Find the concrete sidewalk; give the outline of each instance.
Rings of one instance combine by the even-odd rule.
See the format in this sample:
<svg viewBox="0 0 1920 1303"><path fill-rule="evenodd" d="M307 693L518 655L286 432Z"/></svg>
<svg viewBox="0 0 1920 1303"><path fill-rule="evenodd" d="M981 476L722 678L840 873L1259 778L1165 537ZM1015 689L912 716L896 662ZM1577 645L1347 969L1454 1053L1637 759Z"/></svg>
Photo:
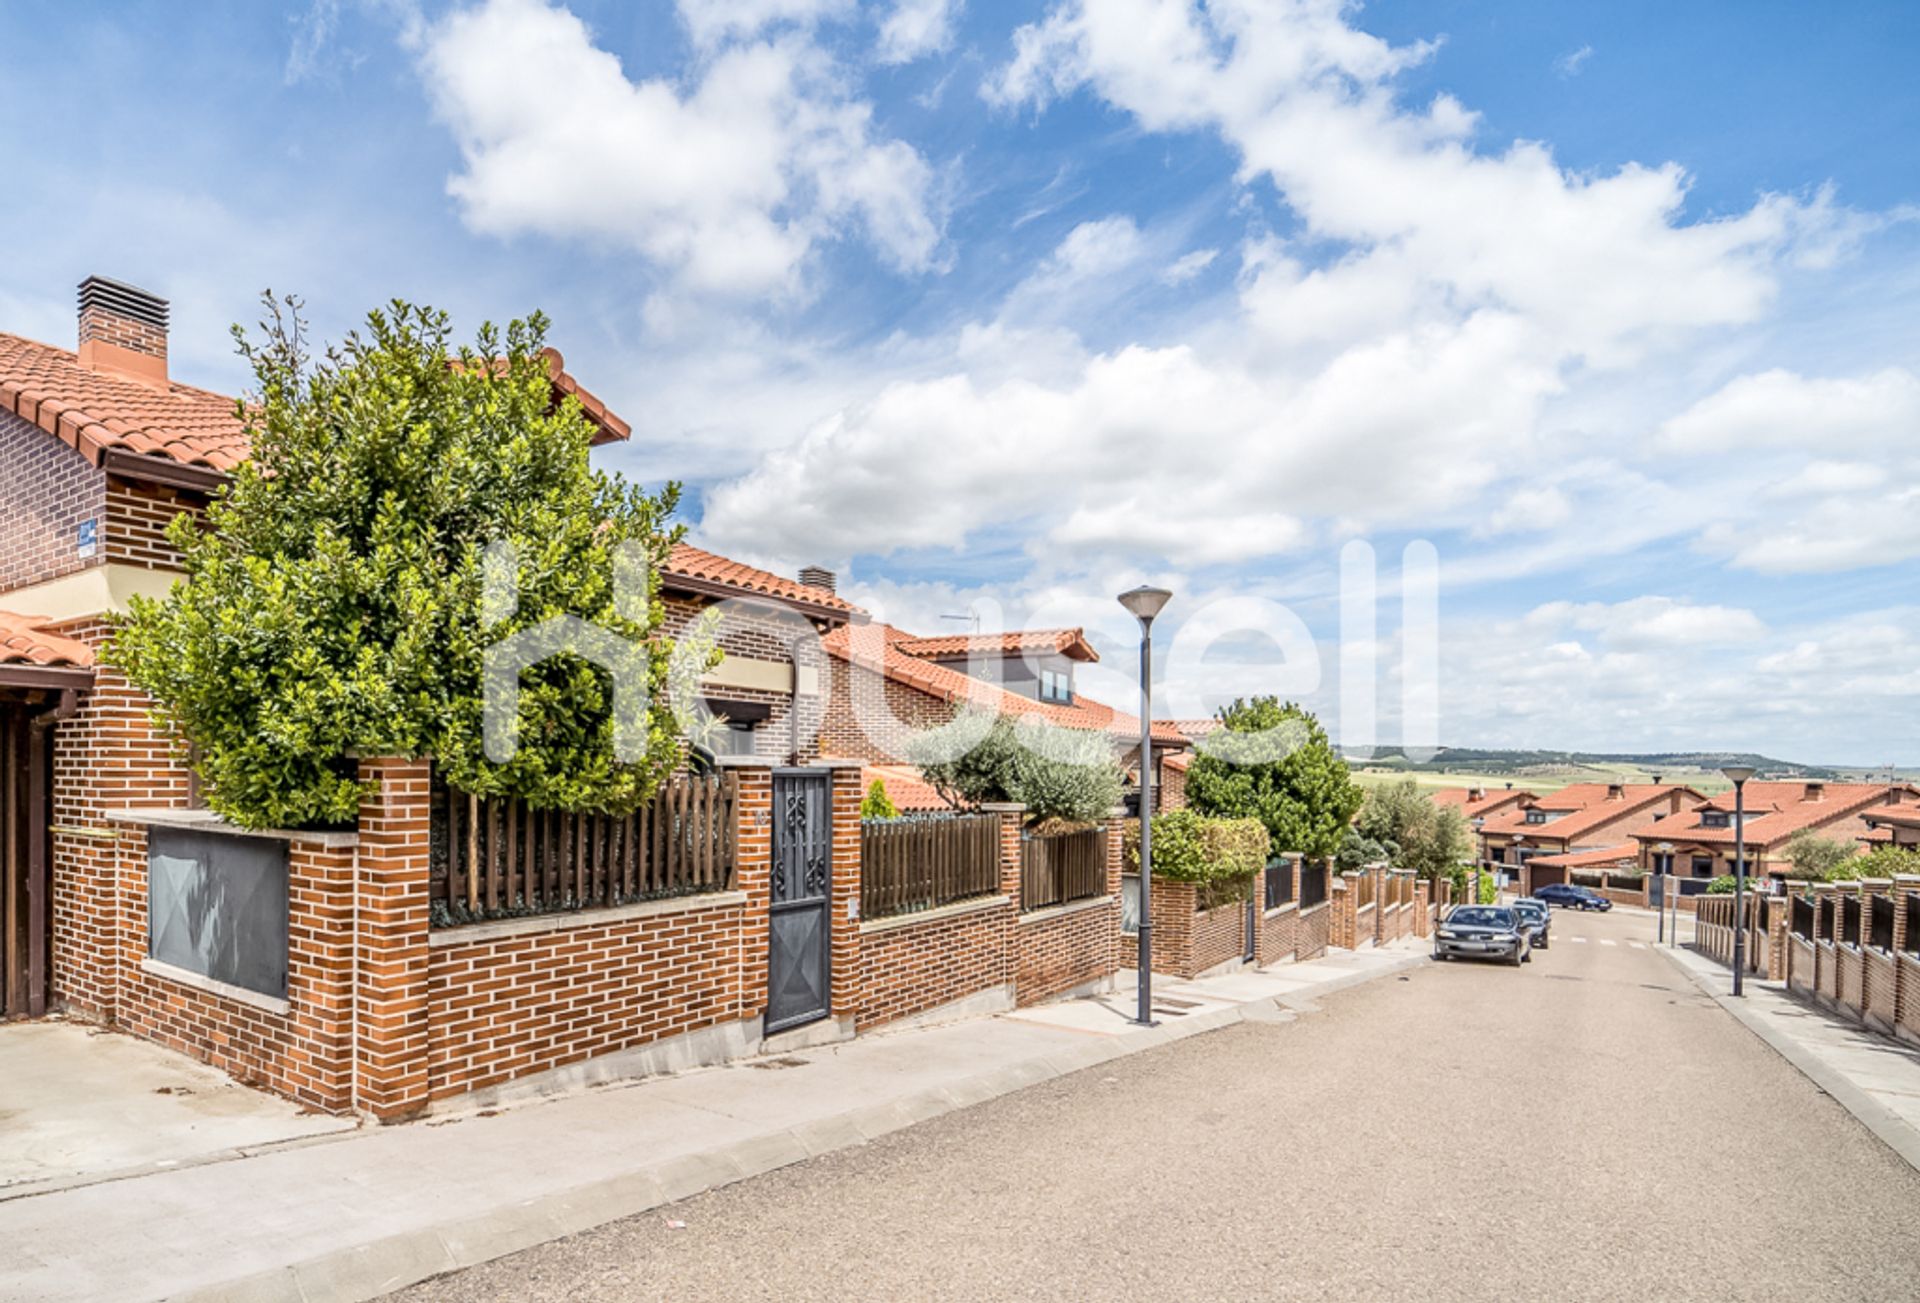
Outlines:
<svg viewBox="0 0 1920 1303"><path fill-rule="evenodd" d="M1731 969L1687 947L1661 950L1706 993L1845 1108L1912 1166L1920 1171L1920 1052L1789 992L1783 983L1748 979L1738 1000L1731 997Z"/></svg>
<svg viewBox="0 0 1920 1303"><path fill-rule="evenodd" d="M500 1110L377 1129L238 1159L0 1202L0 1299L363 1299L877 1136L1044 1080L1244 1020L1288 1020L1333 991L1426 962L1426 942L1408 939L1389 947L1193 982L1156 979L1156 1028L1134 1027L1132 990L935 1027L871 1035L837 1045L601 1089Z"/></svg>

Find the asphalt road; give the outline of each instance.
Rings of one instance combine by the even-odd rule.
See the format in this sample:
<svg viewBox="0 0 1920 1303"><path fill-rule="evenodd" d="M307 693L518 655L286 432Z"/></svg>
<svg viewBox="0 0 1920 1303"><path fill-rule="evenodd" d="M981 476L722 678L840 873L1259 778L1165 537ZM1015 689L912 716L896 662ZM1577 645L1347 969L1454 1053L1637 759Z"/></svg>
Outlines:
<svg viewBox="0 0 1920 1303"><path fill-rule="evenodd" d="M863 1299L1425 1299L1438 1298L1911 1300L1920 1295L1920 1177L1650 949L1651 915L1556 915L1554 945L1520 970L1454 961L1330 996L1320 1011L1283 1025L1242 1025L1076 1074L881 1139L416 1287L406 1300Z"/></svg>

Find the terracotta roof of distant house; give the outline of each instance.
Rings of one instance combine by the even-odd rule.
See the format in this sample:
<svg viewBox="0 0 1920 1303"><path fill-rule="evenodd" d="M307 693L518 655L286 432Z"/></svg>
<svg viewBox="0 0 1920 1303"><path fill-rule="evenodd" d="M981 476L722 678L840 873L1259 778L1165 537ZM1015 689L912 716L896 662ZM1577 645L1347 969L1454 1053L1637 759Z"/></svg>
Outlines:
<svg viewBox="0 0 1920 1303"><path fill-rule="evenodd" d="M901 649L913 639L888 625L863 625L856 631L842 626L824 637L823 647L837 659L880 671L887 678L952 704L968 703L1006 715L1035 715L1062 727L1103 731L1121 740L1139 737L1139 719L1081 695L1071 704L1047 703L1030 699L943 665L916 657ZM1155 720L1152 733L1156 744L1185 748L1190 743L1171 722Z"/></svg>
<svg viewBox="0 0 1920 1303"><path fill-rule="evenodd" d="M76 353L0 332L0 406L56 436L98 466L107 452L118 450L223 474L230 472L249 457L250 442L235 399L174 381L143 381L118 372L84 366ZM595 443L627 439L631 428L567 373L558 350L545 349L556 395L575 396L597 429Z"/></svg>
<svg viewBox="0 0 1920 1303"><path fill-rule="evenodd" d="M1175 720L1171 722L1183 735L1196 740L1221 729L1226 726L1217 718Z"/></svg>
<svg viewBox="0 0 1920 1303"><path fill-rule="evenodd" d="M1632 843L1620 844L1550 855L1533 856L1528 860L1529 864L1569 868L1577 868L1637 862L1638 847Z"/></svg>
<svg viewBox="0 0 1920 1303"><path fill-rule="evenodd" d="M18 665L48 668L89 669L95 664L94 650L87 644L51 633L42 628L43 617L0 611L0 665Z"/></svg>
<svg viewBox="0 0 1920 1303"><path fill-rule="evenodd" d="M1486 835L1522 835L1572 843L1580 836L1625 814L1679 792L1698 802L1703 796L1692 788L1670 784L1620 784L1588 783L1574 784L1536 798L1529 807L1505 810L1487 818L1480 832ZM1565 812L1543 824L1526 823L1527 809ZM1670 824L1679 816L1671 816L1665 823Z"/></svg>
<svg viewBox="0 0 1920 1303"><path fill-rule="evenodd" d="M912 655L929 659L951 658L972 655L1010 655L1031 651L1050 652L1087 662L1098 661L1098 655L1087 641L1081 628L1019 630L990 634L943 635L928 637L903 637L898 644Z"/></svg>
<svg viewBox="0 0 1920 1303"><path fill-rule="evenodd" d="M1482 788L1461 787L1435 789L1428 795L1436 806L1453 806L1469 817L1491 817L1491 812L1519 802L1537 799L1536 794L1528 790L1515 788Z"/></svg>
<svg viewBox="0 0 1920 1303"><path fill-rule="evenodd" d="M1862 817L1870 823L1875 824L1908 828L1920 828L1920 804L1904 804L1883 809L1875 808L1867 810Z"/></svg>
<svg viewBox="0 0 1920 1303"><path fill-rule="evenodd" d="M667 562L665 586L672 587L675 579L721 588L748 595L772 598L818 609L823 613L847 617L857 612L857 608L828 589L811 586L680 542L672 548Z"/></svg>
<svg viewBox="0 0 1920 1303"><path fill-rule="evenodd" d="M1896 796L1903 805L1920 798L1920 788L1909 784L1857 784L1792 781L1748 782L1745 786L1744 841L1749 845L1767 847L1784 841L1800 831L1822 827L1850 818L1861 818L1878 806L1892 804ZM1700 827L1702 810L1733 811L1733 795L1725 792L1691 812L1665 821L1657 828L1633 833L1638 840L1680 841L1732 846L1736 829ZM1809 797L1809 787L1820 790L1817 799Z"/></svg>

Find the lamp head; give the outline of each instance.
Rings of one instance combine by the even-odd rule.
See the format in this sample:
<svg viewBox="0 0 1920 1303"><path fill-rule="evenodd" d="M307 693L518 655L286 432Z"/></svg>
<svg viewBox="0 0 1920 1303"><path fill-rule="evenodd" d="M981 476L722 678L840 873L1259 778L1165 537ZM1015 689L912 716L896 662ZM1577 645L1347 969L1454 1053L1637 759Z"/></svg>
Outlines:
<svg viewBox="0 0 1920 1303"><path fill-rule="evenodd" d="M1169 590L1142 585L1118 596L1119 602L1144 625L1150 625L1173 595Z"/></svg>
<svg viewBox="0 0 1920 1303"><path fill-rule="evenodd" d="M1721 771L1724 776L1738 787L1753 777L1756 771L1753 767L1743 766L1724 766Z"/></svg>

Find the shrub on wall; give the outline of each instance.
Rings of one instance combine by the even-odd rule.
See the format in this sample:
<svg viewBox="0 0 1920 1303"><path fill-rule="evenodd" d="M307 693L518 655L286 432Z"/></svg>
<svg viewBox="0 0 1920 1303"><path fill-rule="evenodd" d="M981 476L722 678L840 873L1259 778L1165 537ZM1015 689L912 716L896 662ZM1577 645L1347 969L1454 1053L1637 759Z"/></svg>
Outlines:
<svg viewBox="0 0 1920 1303"><path fill-rule="evenodd" d="M1048 726L1044 736L1026 736L1010 717L997 716L979 743L961 757L921 763L922 774L952 805L973 809L984 803L1011 802L1025 805L1030 821L1086 824L1105 818L1120 804L1124 781L1111 740L1102 732Z"/></svg>
<svg viewBox="0 0 1920 1303"><path fill-rule="evenodd" d="M1234 703L1219 713L1223 728L1205 736L1187 777L1187 803L1202 814L1258 819L1271 834L1274 849L1323 860L1335 854L1365 796L1314 715L1295 704L1264 697Z"/></svg>
<svg viewBox="0 0 1920 1303"><path fill-rule="evenodd" d="M1203 907L1209 908L1229 900L1244 899L1258 873L1266 867L1272 841L1266 827L1257 819L1221 819L1205 817L1191 810L1176 810L1158 814L1152 820L1154 878L1194 883L1199 890ZM1137 873L1139 868L1139 825L1129 823L1125 835L1125 862Z"/></svg>

